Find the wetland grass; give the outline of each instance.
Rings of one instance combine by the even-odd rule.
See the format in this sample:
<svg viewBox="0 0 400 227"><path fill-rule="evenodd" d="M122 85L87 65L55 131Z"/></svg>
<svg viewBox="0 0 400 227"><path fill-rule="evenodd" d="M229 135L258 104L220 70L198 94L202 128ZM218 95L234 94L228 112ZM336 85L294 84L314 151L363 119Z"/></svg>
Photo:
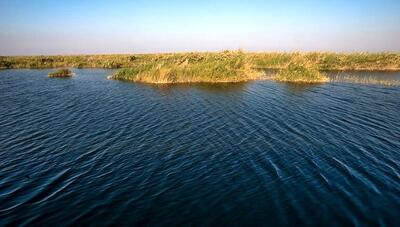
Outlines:
<svg viewBox="0 0 400 227"><path fill-rule="evenodd" d="M249 57L256 68L271 69L283 69L290 63L299 59L307 61L308 63L317 67L322 71L400 71L400 53L367 53L363 52L357 53L343 53L321 52L310 52L302 53L298 52L286 53L281 53L277 52L275 53L249 53Z"/></svg>
<svg viewBox="0 0 400 227"><path fill-rule="evenodd" d="M327 76L320 72L319 68L314 64L309 61L303 57L297 57L299 58L292 59L284 69L279 70L275 77L273 79L280 82L301 83L322 83L329 82L329 78Z"/></svg>
<svg viewBox="0 0 400 227"><path fill-rule="evenodd" d="M400 53L340 53L318 52L298 53L300 52L286 53L249 53L241 51L224 51L220 52L168 53L160 54L112 55L80 55L58 56L0 56L0 69L13 69L30 68L34 69L51 68L107 68L114 69L123 68L109 78L115 79L151 83L162 83L227 82L239 82L267 78L261 72L268 69L277 70L278 74L271 78L281 82L312 83L328 82L327 76L320 72L331 71L400 71Z"/></svg>
<svg viewBox="0 0 400 227"><path fill-rule="evenodd" d="M144 63L136 67L120 70L110 77L112 79L149 83L200 83L204 82L211 83L217 83L240 82L252 80L261 79L262 73L254 69L246 54L240 51L225 51L220 53L207 53L201 54L197 53L172 55L168 58L165 57L157 60Z"/></svg>
<svg viewBox="0 0 400 227"><path fill-rule="evenodd" d="M247 60L256 68L265 69L282 69L289 63L300 56L306 59L311 63L318 66L319 69L324 71L328 70L342 71L346 70L369 71L395 71L400 70L400 53L344 53L316 52L298 53L300 52L286 53L273 52L267 53L246 53ZM50 56L0 56L0 69L13 69L30 68L34 69L49 68L130 68L156 61L165 61L178 60L185 56L197 55L198 56L223 55L226 51L212 53L200 52L196 53L154 54L114 55L82 55Z"/></svg>
<svg viewBox="0 0 400 227"><path fill-rule="evenodd" d="M48 77L53 78L69 78L73 76L73 74L71 70L67 69L60 69L56 71L48 74Z"/></svg>

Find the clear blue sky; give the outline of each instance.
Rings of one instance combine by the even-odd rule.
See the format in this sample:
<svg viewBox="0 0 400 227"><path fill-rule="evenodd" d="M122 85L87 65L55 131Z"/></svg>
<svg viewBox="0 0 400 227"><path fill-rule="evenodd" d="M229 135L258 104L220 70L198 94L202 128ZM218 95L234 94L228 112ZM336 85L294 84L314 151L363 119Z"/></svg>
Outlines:
<svg viewBox="0 0 400 227"><path fill-rule="evenodd" d="M198 0L194 1L184 0L92 0L0 0L0 55L50 54L137 53L151 52L208 51L242 48L249 51L337 51L341 52L360 51L400 51L400 0L280 0Z"/></svg>

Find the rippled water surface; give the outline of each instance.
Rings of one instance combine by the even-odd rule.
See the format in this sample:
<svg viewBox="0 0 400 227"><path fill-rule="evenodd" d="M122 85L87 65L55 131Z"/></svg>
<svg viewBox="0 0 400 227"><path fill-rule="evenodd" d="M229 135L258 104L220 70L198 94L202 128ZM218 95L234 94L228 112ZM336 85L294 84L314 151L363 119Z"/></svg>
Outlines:
<svg viewBox="0 0 400 227"><path fill-rule="evenodd" d="M48 70L0 70L0 225L14 224L61 225L89 224L183 225L188 224L203 225L234 224L270 225L277 224L379 225L400 226L400 86L365 85L350 83L332 83L314 86L293 86L266 81L243 84L219 85L182 85L161 87L106 80L111 71L97 70L75 70L76 77L69 79L50 79L46 77Z"/></svg>

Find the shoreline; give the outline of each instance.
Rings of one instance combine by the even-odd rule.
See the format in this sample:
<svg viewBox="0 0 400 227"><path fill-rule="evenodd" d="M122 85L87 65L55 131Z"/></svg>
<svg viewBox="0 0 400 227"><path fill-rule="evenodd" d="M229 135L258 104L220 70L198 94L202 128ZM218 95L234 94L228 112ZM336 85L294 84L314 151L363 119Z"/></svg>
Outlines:
<svg viewBox="0 0 400 227"><path fill-rule="evenodd" d="M325 74L331 72L395 72L400 71L400 53L359 53L345 54L316 52L306 53L295 52L291 53L251 53L240 51L207 52L203 53L198 52L188 53L164 54L120 55L90 55L50 56L38 56L10 57L0 56L0 69L21 69L88 68L117 69L108 79L154 84L212 83L234 83L270 79L282 82L301 83L325 83L330 81Z"/></svg>
<svg viewBox="0 0 400 227"><path fill-rule="evenodd" d="M290 60L300 56L306 59L319 67L321 71L400 71L400 53L392 53L388 52L376 53L367 53L359 52L351 53L317 52L243 52L252 64L254 69L271 70L278 70L283 69ZM217 56L230 51L225 51L221 52L199 52L177 53L149 54L120 54L98 55L52 55L18 56L0 56L0 69L46 69L61 68L65 67L70 68L103 68L114 69L135 67L148 62L153 62L169 60L176 60L190 56L202 57L203 56Z"/></svg>

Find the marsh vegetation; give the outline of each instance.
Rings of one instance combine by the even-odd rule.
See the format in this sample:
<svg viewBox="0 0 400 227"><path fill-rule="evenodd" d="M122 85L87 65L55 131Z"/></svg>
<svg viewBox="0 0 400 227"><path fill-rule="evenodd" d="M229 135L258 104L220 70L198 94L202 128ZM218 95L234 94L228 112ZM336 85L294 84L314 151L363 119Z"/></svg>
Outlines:
<svg viewBox="0 0 400 227"><path fill-rule="evenodd" d="M73 74L71 70L67 69L60 69L58 70L48 74L48 77L53 78L69 78L73 76Z"/></svg>
<svg viewBox="0 0 400 227"><path fill-rule="evenodd" d="M288 81L301 83L324 82L328 81L323 72L330 71L400 71L400 53L353 53L349 54L341 53L317 52L301 53L297 52L289 53L249 53L241 51L224 51L222 52L214 52L147 54L125 55L92 55L48 56L0 56L0 69L7 69L30 68L36 69L47 68L100 68L121 69L110 78L116 79L154 83L178 83L201 82L238 82L265 78L261 72L265 69L270 69L279 72L272 79L280 81Z"/></svg>
<svg viewBox="0 0 400 227"><path fill-rule="evenodd" d="M280 82L303 83L324 83L329 81L329 78L325 74L320 72L319 67L313 64L308 61L303 57L299 56L299 57L293 59L288 63L286 67L278 71L276 75L273 79Z"/></svg>
<svg viewBox="0 0 400 227"><path fill-rule="evenodd" d="M109 78L113 79L130 80L128 81L151 83L190 83L207 82L211 83L220 82L239 82L258 79L261 78L262 73L254 69L246 54L240 51L235 52L231 51L227 51L217 54L208 53L204 54L195 53L182 55L178 57L174 56L170 58L165 58L155 61L151 61L141 64L136 67L120 70Z"/></svg>

